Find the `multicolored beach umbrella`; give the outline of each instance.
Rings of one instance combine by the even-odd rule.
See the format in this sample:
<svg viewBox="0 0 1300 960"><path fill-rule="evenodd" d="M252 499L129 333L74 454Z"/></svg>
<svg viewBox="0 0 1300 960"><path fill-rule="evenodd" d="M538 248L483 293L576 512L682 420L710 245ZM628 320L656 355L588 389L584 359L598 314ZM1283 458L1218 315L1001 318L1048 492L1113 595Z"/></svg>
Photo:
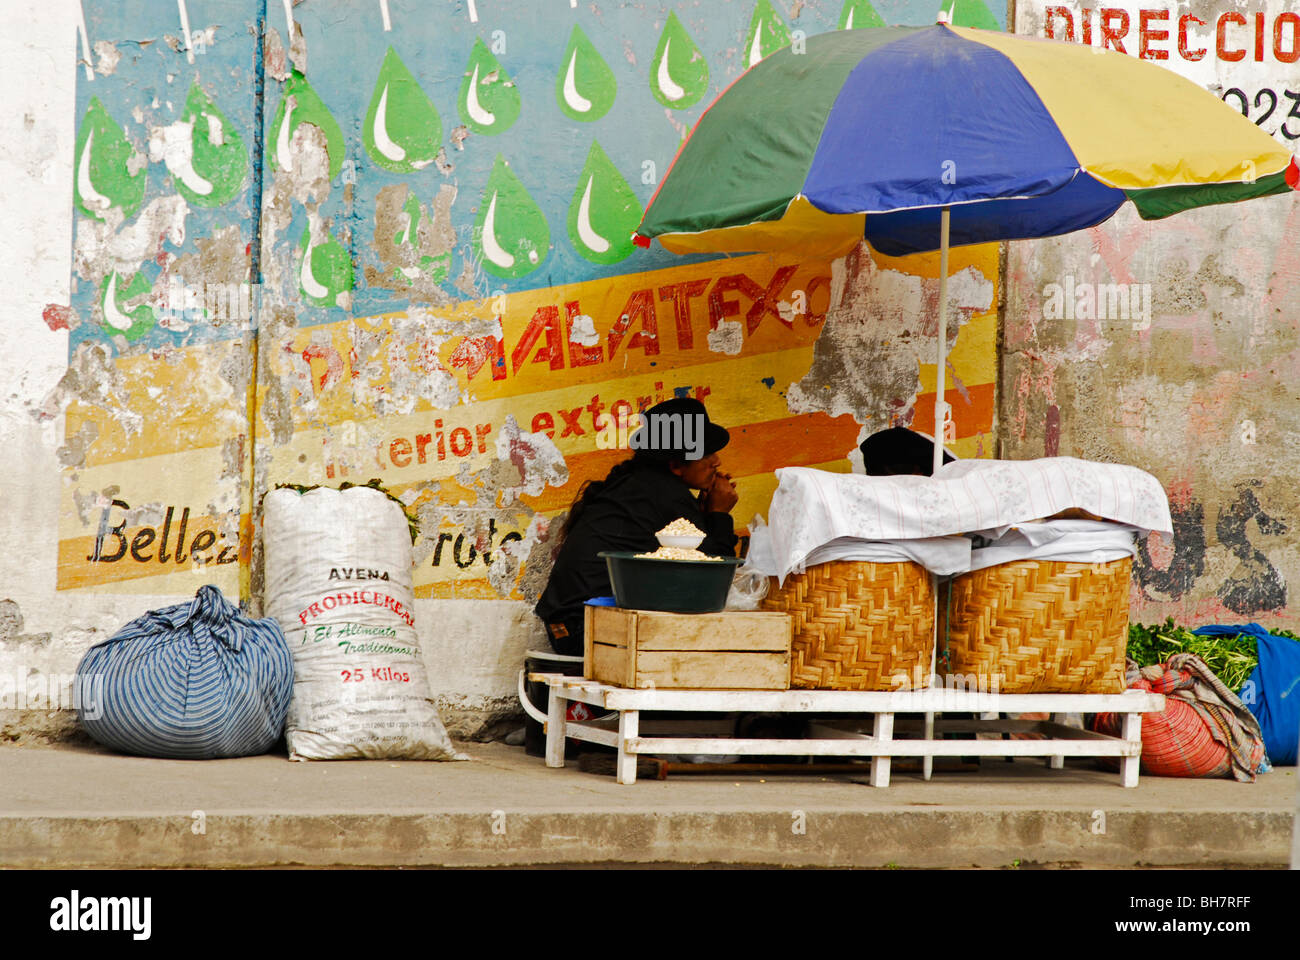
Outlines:
<svg viewBox="0 0 1300 960"><path fill-rule="evenodd" d="M1144 219L1162 218L1189 208L1281 193L1297 186L1297 164L1284 147L1214 95L1162 66L1077 44L940 25L926 27L894 27L832 32L807 38L806 52L777 51L743 74L706 111L680 150L638 227L636 241L647 246L653 237L675 253L797 250L828 256L844 255L863 237L878 251L893 256L941 249L941 211L950 210L950 245L1052 236L1100 224L1130 200Z"/></svg>
<svg viewBox="0 0 1300 960"><path fill-rule="evenodd" d="M1130 200L1145 219L1159 219L1193 207L1238 201L1297 189L1300 175L1292 155L1253 123L1201 87L1156 64L1078 44L948 26L943 13L936 26L871 28L808 37L803 53L788 46L754 65L717 98L696 124L648 207L633 241L647 247L653 237L676 253L786 251L831 257L845 255L863 238L887 256L940 250L937 370L945 370L949 246L1059 235L1100 224ZM943 376L938 376L934 406L936 429L951 419ZM934 444L934 472L941 467L942 444Z"/></svg>

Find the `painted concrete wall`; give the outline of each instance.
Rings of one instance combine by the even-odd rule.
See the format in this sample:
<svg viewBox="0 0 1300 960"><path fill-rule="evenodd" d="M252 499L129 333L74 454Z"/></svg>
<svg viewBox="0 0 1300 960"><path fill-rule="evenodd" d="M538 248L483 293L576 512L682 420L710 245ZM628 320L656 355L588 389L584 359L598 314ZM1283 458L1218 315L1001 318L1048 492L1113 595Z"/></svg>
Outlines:
<svg viewBox="0 0 1300 960"><path fill-rule="evenodd" d="M69 369L69 333L65 307L69 301L73 222L71 214L77 73L77 6L20 0L5 11L24 27L0 32L0 53L7 103L0 115L0 182L3 186L6 229L0 239L0 255L14 279L0 330L8 372L0 406L0 445L10 466L0 478L7 508L0 523L0 542L4 543L3 585L0 602L0 708L0 740L35 733L62 736L74 728L68 712L44 710L60 674L72 671L82 652L136 614L151 600L95 592L68 604L56 591L63 468L69 453L65 443L63 390Z"/></svg>
<svg viewBox="0 0 1300 960"><path fill-rule="evenodd" d="M1232 206L1191 211L1165 221L1144 223L1129 208L1098 228L1054 240L1009 244L1001 403L1003 455L1014 459L1057 454L1136 464L1159 476L1170 492L1176 535L1172 545L1153 537L1135 565L1133 617L1148 622L1170 616L1192 623L1255 621L1294 627L1299 555L1300 496L1292 479L1300 446L1297 334L1300 329L1300 199L1293 193ZM1300 138L1300 17L1284 3L1117 4L1092 8L1035 1L1018 3L1016 32L1101 45L1158 62L1214 92L1294 151ZM1130 316L1121 314L1111 292L1132 295Z"/></svg>
<svg viewBox="0 0 1300 960"><path fill-rule="evenodd" d="M527 648L546 644L530 608L548 573L553 533L579 485L627 454L598 444L599 417L677 394L699 395L734 436L724 461L739 480L738 527L766 512L779 465L851 469L860 437L895 422L932 430L937 257L873 258L865 249L832 264L801 257L680 258L626 242L684 136L709 102L755 58L814 32L882 23L931 23L933 2L554 3L189 0L181 4L81 0L2 39L22 64L24 107L4 142L18 142L16 191L28 228L0 241L28 269L21 308L0 321L26 373L6 400L5 436L23 459L5 543L30 545L29 556L6 558L7 619L0 620L0 718L26 736L66 731L67 713L34 711L86 648L144 610L185 599L209 581L258 610L261 601L260 496L276 484L380 480L418 515L416 620L435 689L453 732L485 736L513 711L514 677ZM963 456L993 455L995 433L998 247L956 252L947 390L955 414L950 442ZM1005 23L978 0L959 0L957 21L997 29Z"/></svg>

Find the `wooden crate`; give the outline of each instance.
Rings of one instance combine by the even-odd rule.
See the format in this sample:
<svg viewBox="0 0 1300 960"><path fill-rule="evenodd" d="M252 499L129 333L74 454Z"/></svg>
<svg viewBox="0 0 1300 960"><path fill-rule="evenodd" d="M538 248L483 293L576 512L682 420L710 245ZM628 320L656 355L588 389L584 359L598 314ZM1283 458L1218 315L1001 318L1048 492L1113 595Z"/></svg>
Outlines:
<svg viewBox="0 0 1300 960"><path fill-rule="evenodd" d="M732 611L708 614L683 614L588 606L585 615L585 678L628 688L785 690L789 688L792 622L788 614Z"/></svg>

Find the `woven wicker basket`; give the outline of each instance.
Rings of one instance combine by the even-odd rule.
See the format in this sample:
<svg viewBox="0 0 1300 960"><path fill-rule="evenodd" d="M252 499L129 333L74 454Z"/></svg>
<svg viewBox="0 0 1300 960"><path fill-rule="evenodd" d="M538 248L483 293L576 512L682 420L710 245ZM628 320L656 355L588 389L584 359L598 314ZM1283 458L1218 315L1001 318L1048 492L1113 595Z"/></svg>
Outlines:
<svg viewBox="0 0 1300 960"><path fill-rule="evenodd" d="M1098 564L1055 561L1016 561L964 574L940 588L939 652L947 651L947 674L965 678L968 690L977 680L979 689L1007 693L1049 692L1106 694L1123 692L1129 608L1131 558Z"/></svg>
<svg viewBox="0 0 1300 960"><path fill-rule="evenodd" d="M930 576L920 565L910 562L885 563L834 561L815 566L804 573L788 576L782 588L774 581L762 609L790 613L795 626L791 657L791 688L872 691L910 690L928 685L933 644L933 595Z"/></svg>

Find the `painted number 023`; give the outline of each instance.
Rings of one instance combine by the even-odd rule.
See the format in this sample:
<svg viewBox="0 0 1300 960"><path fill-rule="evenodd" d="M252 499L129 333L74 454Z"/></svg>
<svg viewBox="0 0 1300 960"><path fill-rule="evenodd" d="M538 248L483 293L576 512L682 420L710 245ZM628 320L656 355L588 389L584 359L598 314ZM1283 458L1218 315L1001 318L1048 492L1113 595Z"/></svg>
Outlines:
<svg viewBox="0 0 1300 960"><path fill-rule="evenodd" d="M1291 107L1279 128L1283 136L1290 140L1300 139L1300 92L1284 90L1282 95L1291 101ZM1276 92L1269 88L1262 88L1256 94L1253 100L1253 107L1258 108L1268 107L1254 122L1261 127L1278 109L1279 99ZM1231 88L1223 93L1222 98L1225 102L1231 97L1236 99L1240 104L1239 108L1244 117L1250 118L1251 101L1246 93L1239 88ZM1297 121L1298 132L1290 132L1286 122L1293 119Z"/></svg>

